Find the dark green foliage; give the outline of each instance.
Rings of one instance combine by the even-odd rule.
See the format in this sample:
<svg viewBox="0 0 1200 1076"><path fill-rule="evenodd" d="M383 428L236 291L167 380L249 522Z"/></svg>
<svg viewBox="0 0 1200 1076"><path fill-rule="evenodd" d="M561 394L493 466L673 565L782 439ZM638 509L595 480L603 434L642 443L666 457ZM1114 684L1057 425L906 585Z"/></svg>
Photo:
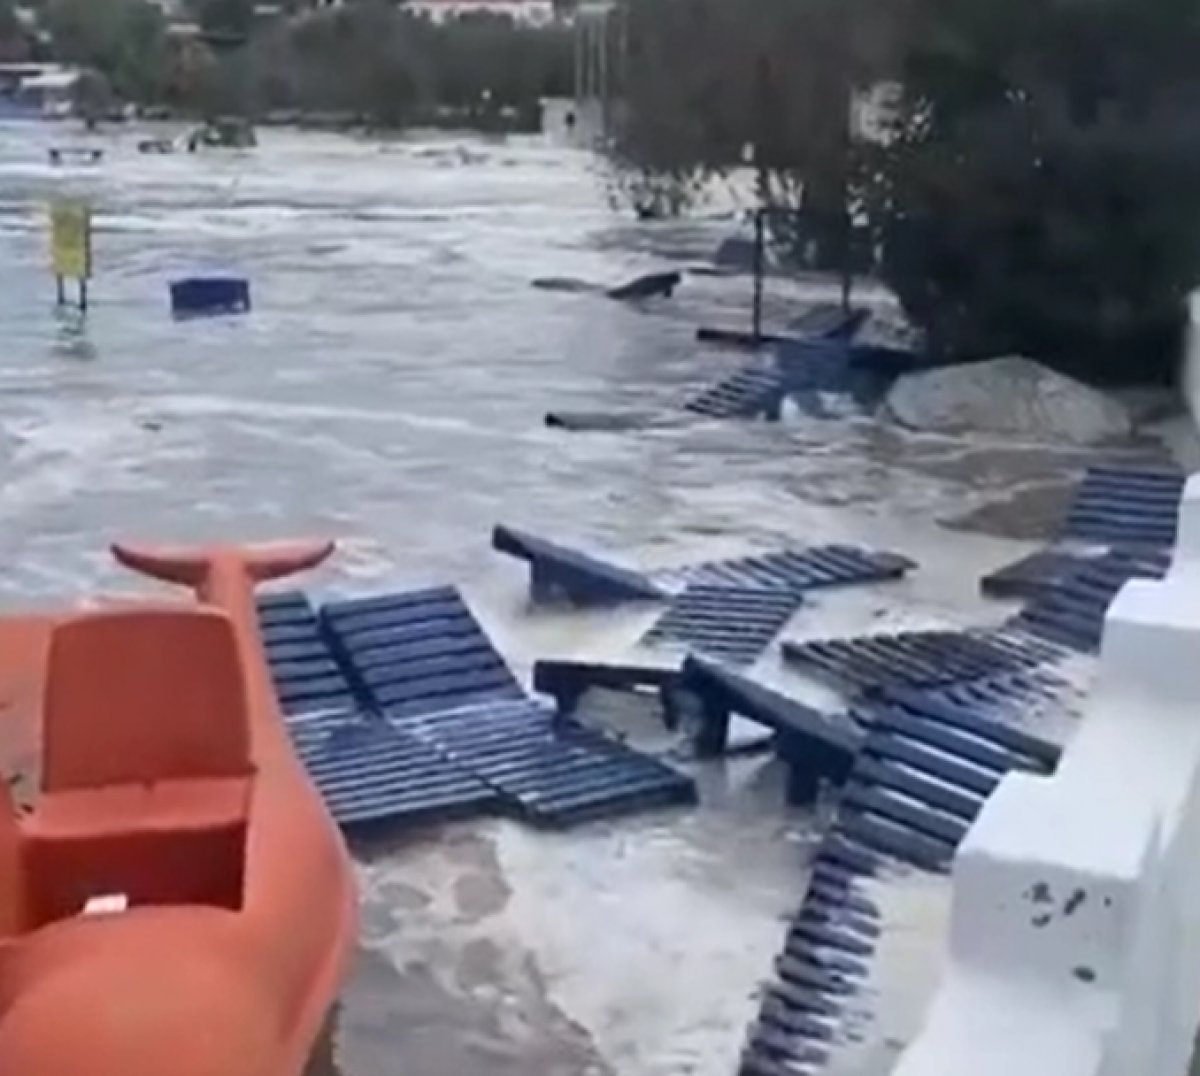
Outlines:
<svg viewBox="0 0 1200 1076"><path fill-rule="evenodd" d="M255 20L255 0L191 0L190 7L207 41L217 48L234 46L245 43L251 33Z"/></svg>
<svg viewBox="0 0 1200 1076"><path fill-rule="evenodd" d="M29 58L31 50L30 43L18 17L12 0L0 0L0 61L21 61Z"/></svg>
<svg viewBox="0 0 1200 1076"><path fill-rule="evenodd" d="M746 147L757 145L763 201L788 212L775 215L772 233L796 250L821 246L821 264L836 265L849 248L847 220L870 223L872 246L884 252L883 274L943 359L1018 352L1099 380L1163 380L1174 373L1183 297L1200 277L1200 0L783 0L622 0L628 27L620 90L626 98L614 153L624 191L650 192L670 207L663 190L693 195L702 180L749 164ZM882 80L901 83L904 105L889 146L854 145L845 138L845 102L850 90ZM861 264L864 244L856 234L851 261Z"/></svg>
<svg viewBox="0 0 1200 1076"><path fill-rule="evenodd" d="M253 0L190 0L189 7L200 26L203 40L169 41L161 12L146 0L46 0L45 20L57 59L85 66L104 76L117 97L147 103L164 102L197 114L252 113L269 109L336 114L391 128L415 122L441 122L448 110L452 119L489 126L537 128L541 96L569 95L572 85L572 36L566 27L530 28L496 17L468 18L437 25L411 15L389 0L362 0L333 10L311 10L303 3L282 4L283 16L258 17Z"/></svg>
<svg viewBox="0 0 1200 1076"><path fill-rule="evenodd" d="M1049 361L1071 372L1103 380L1164 380L1173 376L1183 296L1200 281L1200 71L1200 7L1194 2L1143 0L931 0L913 27L902 72L907 107L895 141L883 155L884 181L876 207L886 255L884 273L913 317L928 328L937 351L950 357L1016 352Z"/></svg>
<svg viewBox="0 0 1200 1076"><path fill-rule="evenodd" d="M88 67L104 75L112 89L120 98L137 101L156 101L162 96L168 75L168 50L163 17L158 9L142 0L48 0L43 16L44 24L51 36L56 57L66 62Z"/></svg>
<svg viewBox="0 0 1200 1076"><path fill-rule="evenodd" d="M351 6L280 22L256 36L251 49L258 78L256 100L262 107L336 111L355 114L383 126L436 121L442 108L465 120L485 123L503 110L515 111L527 126L537 126L541 96L568 94L571 83L571 36L561 28L536 29L515 25L506 18L478 17L436 25L381 2L362 2Z"/></svg>
<svg viewBox="0 0 1200 1076"><path fill-rule="evenodd" d="M705 179L741 168L756 168L761 201L783 212L774 214L771 230L775 242L809 264L842 267L848 256L849 206L858 166L849 136L849 105L852 87L879 69L879 26L883 20L870 0L690 0L623 0L612 36L623 106L614 149L617 189L640 208L645 203L665 212L686 209L702 190Z"/></svg>

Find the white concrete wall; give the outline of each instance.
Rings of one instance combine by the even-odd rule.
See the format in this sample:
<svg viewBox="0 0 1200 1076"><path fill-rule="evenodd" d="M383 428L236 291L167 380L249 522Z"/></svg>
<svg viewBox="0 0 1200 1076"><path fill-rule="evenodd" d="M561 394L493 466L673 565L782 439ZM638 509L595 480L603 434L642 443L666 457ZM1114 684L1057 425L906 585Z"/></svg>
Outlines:
<svg viewBox="0 0 1200 1076"><path fill-rule="evenodd" d="M901 1058L895 1076L1186 1076L1200 1015L1200 481L1191 478L1183 502L1180 536L1167 580L1129 582L1108 611L1096 687L1085 717L1054 776L1010 775L989 800L956 857L949 959L922 1032Z"/></svg>

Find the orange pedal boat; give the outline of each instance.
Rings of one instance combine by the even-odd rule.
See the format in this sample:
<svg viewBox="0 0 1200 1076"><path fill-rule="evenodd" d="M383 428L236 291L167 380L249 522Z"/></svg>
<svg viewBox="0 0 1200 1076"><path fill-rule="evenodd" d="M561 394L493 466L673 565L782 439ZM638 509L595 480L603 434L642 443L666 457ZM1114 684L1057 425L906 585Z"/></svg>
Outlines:
<svg viewBox="0 0 1200 1076"><path fill-rule="evenodd" d="M10 1076L300 1076L343 980L356 935L357 915L352 863L341 837L293 750L280 712L259 636L253 584L315 566L330 554L333 545L298 544L179 552L115 547L118 560L148 575L194 588L199 603L127 603L100 611L0 620L0 750L18 758L40 742L41 787L31 813L20 815L0 780L0 1071Z"/></svg>

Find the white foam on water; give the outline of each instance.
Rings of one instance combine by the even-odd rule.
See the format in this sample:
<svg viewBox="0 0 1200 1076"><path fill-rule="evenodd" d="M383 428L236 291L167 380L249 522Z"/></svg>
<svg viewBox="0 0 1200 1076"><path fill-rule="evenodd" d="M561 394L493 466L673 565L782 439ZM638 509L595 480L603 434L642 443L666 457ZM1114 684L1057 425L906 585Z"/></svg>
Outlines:
<svg viewBox="0 0 1200 1076"><path fill-rule="evenodd" d="M588 1029L602 1057L621 1076L724 1076L735 1070L746 1027L757 1011L757 987L780 948L784 917L794 904L800 871L797 851L766 845L747 833L740 854L724 850L739 866L722 866L720 847L699 845L691 831L704 825L703 817L648 828L645 823L591 827L571 836L555 837L514 828L502 831L496 849L508 876L521 879L511 895L509 914L534 955L554 1002L572 1019Z"/></svg>

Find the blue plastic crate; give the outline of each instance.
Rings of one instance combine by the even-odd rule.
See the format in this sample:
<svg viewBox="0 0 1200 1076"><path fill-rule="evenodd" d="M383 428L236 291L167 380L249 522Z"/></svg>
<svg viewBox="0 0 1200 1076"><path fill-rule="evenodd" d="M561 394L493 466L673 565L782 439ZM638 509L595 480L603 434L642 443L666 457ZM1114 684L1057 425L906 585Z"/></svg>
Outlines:
<svg viewBox="0 0 1200 1076"><path fill-rule="evenodd" d="M170 283L170 294L172 311L177 317L226 315L248 313L251 308L250 288L248 279L235 277L196 277Z"/></svg>

